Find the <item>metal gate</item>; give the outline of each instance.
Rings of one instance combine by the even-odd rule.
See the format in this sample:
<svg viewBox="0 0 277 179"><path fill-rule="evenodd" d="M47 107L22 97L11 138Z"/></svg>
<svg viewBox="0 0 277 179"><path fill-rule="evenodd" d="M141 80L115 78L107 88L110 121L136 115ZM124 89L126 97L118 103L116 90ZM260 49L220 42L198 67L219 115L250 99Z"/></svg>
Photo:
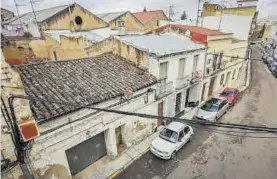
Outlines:
<svg viewBox="0 0 277 179"><path fill-rule="evenodd" d="M104 134L103 132L99 134L75 146L65 151L69 165L70 170L72 176L76 174L107 154L106 149Z"/></svg>

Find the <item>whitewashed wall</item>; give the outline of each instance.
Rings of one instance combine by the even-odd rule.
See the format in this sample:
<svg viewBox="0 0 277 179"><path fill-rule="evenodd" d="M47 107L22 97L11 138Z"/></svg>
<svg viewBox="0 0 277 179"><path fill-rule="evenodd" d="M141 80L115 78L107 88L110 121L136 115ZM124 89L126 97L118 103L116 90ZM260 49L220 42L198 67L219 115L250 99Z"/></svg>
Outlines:
<svg viewBox="0 0 277 179"><path fill-rule="evenodd" d="M176 79L178 78L179 68L179 60L183 58L186 58L185 70L184 75L191 75L193 71L193 61L194 55L199 55L199 59L198 63L197 70L201 70L203 73L204 71L206 51L206 50L202 49L204 50L200 50L189 52L182 54L172 56L160 58L151 57L149 60L149 72L154 75L158 78L160 78L159 75L159 69L160 63L167 62L168 62L168 67L167 80L168 82L172 81L173 82L173 86L175 89L176 85Z"/></svg>
<svg viewBox="0 0 277 179"><path fill-rule="evenodd" d="M67 168L69 174L70 172L65 152L68 149L104 131L108 156L109 154L112 158L117 156L117 152L115 136L115 128L125 125L122 129L122 134L123 140L128 147L135 143L139 142L152 133L157 123L157 119L146 119L137 117L102 112L86 118L80 121L73 123L42 136L36 139L31 154L31 159L34 164L35 169L39 169L41 173L45 172L48 168L48 165L59 164ZM132 100L128 103L112 108L115 109L124 111L150 114L157 115L159 101L154 101L154 91L148 95L148 103L145 104L144 100L146 96L146 94L138 98ZM84 109L77 112L46 123L39 126L41 132L70 121L75 120L89 113L94 112L93 110ZM110 103L115 103L119 101L119 99L113 99L95 107L102 107L106 106ZM146 90L145 89L133 94L135 95Z"/></svg>

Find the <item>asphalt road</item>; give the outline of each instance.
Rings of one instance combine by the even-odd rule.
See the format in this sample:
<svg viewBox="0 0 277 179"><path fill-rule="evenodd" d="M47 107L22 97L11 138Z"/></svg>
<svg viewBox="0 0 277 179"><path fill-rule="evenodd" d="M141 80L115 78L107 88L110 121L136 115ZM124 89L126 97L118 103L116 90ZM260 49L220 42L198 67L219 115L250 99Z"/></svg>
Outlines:
<svg viewBox="0 0 277 179"><path fill-rule="evenodd" d="M195 132L194 140L183 147L177 154L176 160L171 160L167 161L159 159L149 152L148 152L132 164L116 178L119 179L154 179L165 178L176 179L191 178L195 179L200 178L217 178L221 179L230 178L256 179L264 178L275 179L277 175L277 139L257 139L246 137L249 135L244 133L238 136L228 136L204 130L198 129ZM249 88L246 90L242 99L222 120L224 122L230 122L247 124L262 125L277 127L277 81L267 69L261 61L253 61L252 66L252 79ZM255 46L252 53L252 57L257 58L261 58L261 53Z"/></svg>

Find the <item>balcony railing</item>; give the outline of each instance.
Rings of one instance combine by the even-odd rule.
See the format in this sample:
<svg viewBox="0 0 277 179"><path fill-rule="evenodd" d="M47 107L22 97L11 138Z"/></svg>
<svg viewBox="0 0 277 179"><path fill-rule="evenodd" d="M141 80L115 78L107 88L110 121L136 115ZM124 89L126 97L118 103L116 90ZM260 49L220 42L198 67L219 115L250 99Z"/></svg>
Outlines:
<svg viewBox="0 0 277 179"><path fill-rule="evenodd" d="M177 78L176 81L176 89L179 89L187 87L190 83L191 77L191 75L187 75L187 76Z"/></svg>
<svg viewBox="0 0 277 179"><path fill-rule="evenodd" d="M191 78L191 83L195 83L199 81L202 77L202 71L200 70L193 72Z"/></svg>
<svg viewBox="0 0 277 179"><path fill-rule="evenodd" d="M171 93L173 90L173 83L172 81L168 82L166 82L166 78L164 79L159 80L158 84L157 82L156 94L156 98L160 98L166 95Z"/></svg>

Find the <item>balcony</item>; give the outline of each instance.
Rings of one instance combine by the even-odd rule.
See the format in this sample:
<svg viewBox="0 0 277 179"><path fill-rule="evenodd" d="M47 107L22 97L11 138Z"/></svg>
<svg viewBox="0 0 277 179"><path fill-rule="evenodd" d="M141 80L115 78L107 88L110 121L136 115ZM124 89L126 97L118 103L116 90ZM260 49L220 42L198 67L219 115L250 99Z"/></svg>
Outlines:
<svg viewBox="0 0 277 179"><path fill-rule="evenodd" d="M157 84L156 93L156 98L159 99L173 92L173 83L172 81L168 82L166 82L166 78L162 79L160 79Z"/></svg>
<svg viewBox="0 0 277 179"><path fill-rule="evenodd" d="M199 82L202 77L202 71L200 70L193 72L191 76L191 84L193 84Z"/></svg>
<svg viewBox="0 0 277 179"><path fill-rule="evenodd" d="M185 75L187 76L177 78L176 81L176 89L181 89L187 87L190 83L190 79L191 81L190 75Z"/></svg>

